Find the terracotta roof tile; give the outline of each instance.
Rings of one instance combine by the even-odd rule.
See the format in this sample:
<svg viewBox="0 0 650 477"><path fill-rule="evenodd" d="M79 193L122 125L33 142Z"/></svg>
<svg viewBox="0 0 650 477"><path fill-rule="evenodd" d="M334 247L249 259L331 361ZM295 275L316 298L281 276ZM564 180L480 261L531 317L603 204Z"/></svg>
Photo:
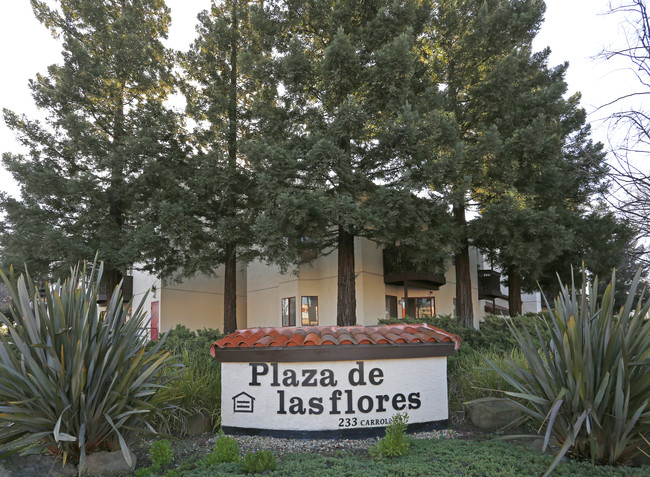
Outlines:
<svg viewBox="0 0 650 477"><path fill-rule="evenodd" d="M305 337L303 343L303 345L320 345L321 343L320 336L318 333L314 332L312 328L309 332Z"/></svg>
<svg viewBox="0 0 650 477"><path fill-rule="evenodd" d="M290 338L283 333L282 333L270 343L270 346L274 347L281 346L279 347L284 346L288 343Z"/></svg>
<svg viewBox="0 0 650 477"><path fill-rule="evenodd" d="M373 344L375 343L369 335L358 329L356 330L350 330L350 333L357 342L359 344Z"/></svg>
<svg viewBox="0 0 650 477"><path fill-rule="evenodd" d="M309 346L363 345L384 344L411 344L434 343L453 343L456 350L460 344L460 338L443 330L427 324L415 324L411 325L393 324L395 325L335 327L303 327L253 328L239 330L212 344L211 348L214 355L214 348L235 348Z"/></svg>
<svg viewBox="0 0 650 477"><path fill-rule="evenodd" d="M323 345L336 345L340 344L340 342L338 338L333 334L331 332L327 332L320 337L320 344Z"/></svg>
<svg viewBox="0 0 650 477"><path fill-rule="evenodd" d="M339 334L338 341L339 339L339 344L351 344L355 345L359 342L351 335L344 331Z"/></svg>
<svg viewBox="0 0 650 477"><path fill-rule="evenodd" d="M373 332L375 333L370 334L370 339L375 343L381 343L385 344L389 343L388 338L383 335L384 334L377 332Z"/></svg>
<svg viewBox="0 0 650 477"><path fill-rule="evenodd" d="M385 339L389 342L396 343L403 343L407 342L401 337L401 334L396 333L391 330L384 334Z"/></svg>

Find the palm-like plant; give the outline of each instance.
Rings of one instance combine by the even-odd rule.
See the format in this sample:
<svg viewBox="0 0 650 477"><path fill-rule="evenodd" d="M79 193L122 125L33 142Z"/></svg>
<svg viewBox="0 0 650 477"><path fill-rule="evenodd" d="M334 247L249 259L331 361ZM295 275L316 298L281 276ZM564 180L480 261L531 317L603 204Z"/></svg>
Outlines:
<svg viewBox="0 0 650 477"><path fill-rule="evenodd" d="M550 320L545 325L550 333L550 341L541 340L541 350L534 342L529 331L511 326L511 330L526 357L528 369L513 365L510 371L505 371L490 363L517 391L505 393L524 402L521 408L532 418L546 427L545 447L552 436L561 446L547 476L565 454L589 458L592 462L611 464L625 462L636 452L644 452L650 430L650 321L648 317L650 302L643 292L635 305L639 285L640 273L633 280L626 304L615 312L614 295L615 274L599 302L597 278L590 285L583 271L583 285L578 291L574 282L570 289L562 285L560 294L555 301Z"/></svg>
<svg viewBox="0 0 650 477"><path fill-rule="evenodd" d="M0 334L0 456L36 447L60 454L65 462L70 457L82 464L87 454L97 450L111 450L119 446L127 463L131 461L126 440L134 434L151 430L147 425L148 418L163 408L158 391L169 377L160 374L171 358L170 353L160 351L160 344L149 350L145 349L146 339L142 332L147 320L141 304L129 316L130 304L124 307L121 290L117 287L104 312L97 305L98 288L103 268L94 264L89 272L86 266L74 268L66 281L46 286L46 292L43 298L29 276L14 277L13 268L7 276L0 272L11 296L11 319L0 314L0 320L8 329L7 335Z"/></svg>

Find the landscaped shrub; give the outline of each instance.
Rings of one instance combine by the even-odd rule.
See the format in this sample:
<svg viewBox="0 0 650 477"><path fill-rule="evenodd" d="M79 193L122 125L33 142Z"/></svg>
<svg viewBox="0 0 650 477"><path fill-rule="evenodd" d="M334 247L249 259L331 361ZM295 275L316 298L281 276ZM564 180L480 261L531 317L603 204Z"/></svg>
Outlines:
<svg viewBox="0 0 650 477"><path fill-rule="evenodd" d="M210 353L210 344L219 339L223 336L219 330L205 329L194 332L182 325L177 325L175 329L171 330L162 346L164 350L171 352L183 366L172 383L162 392L169 404L166 409L164 420L157 421L158 425L164 427L167 432L178 435L184 435L187 429L188 418L193 415L202 415L210 417L213 429L220 424L221 383L220 378L220 363L216 362ZM168 372L173 372L174 368L170 367ZM156 346L154 341L150 346Z"/></svg>
<svg viewBox="0 0 650 477"><path fill-rule="evenodd" d="M214 342L222 338L223 334L218 329L206 328L195 331L193 331L183 325L179 324L168 333L162 348L174 354L179 355L186 353L193 358L204 358L207 360L212 359L210 352L210 345ZM153 340L152 345L157 343Z"/></svg>
<svg viewBox="0 0 650 477"><path fill-rule="evenodd" d="M528 370L516 365L509 372L493 366L517 391L509 394L526 402L522 409L535 420L546 426L546 443L551 436L562 446L551 468L566 454L589 459L595 463L610 463L624 462L639 449L645 447L650 430L650 321L648 317L650 302L644 295L633 308L640 274L633 281L626 304L618 311L614 310L614 275L600 301L596 299L598 287L597 280L589 284L583 271L583 284L581 288L563 286L547 325L551 343L542 342L541 353L529 330L512 325L511 330L526 357Z"/></svg>
<svg viewBox="0 0 650 477"><path fill-rule="evenodd" d="M508 322L513 322L516 326L527 328L538 342L540 338L535 333L536 325L545 323L548 318L547 312L537 314L529 314L512 318L495 315L487 315L480 324L480 329L468 328L462 326L457 318L447 315L436 315L432 317L418 320L408 317L401 319L393 318L379 321L383 324L410 323L426 323L462 337L461 346L454 356L461 356L464 352L483 350L491 350L509 353L517 344L516 340L509 331ZM548 342L548 334L542 325L541 339ZM454 365L453 356L450 360L450 366Z"/></svg>
<svg viewBox="0 0 650 477"><path fill-rule="evenodd" d="M249 473L262 473L262 472L275 470L276 466L276 461L274 456L270 450L263 450L261 451L248 451L244 456L242 460L242 466L244 470Z"/></svg>
<svg viewBox="0 0 650 477"><path fill-rule="evenodd" d="M239 445L234 438L224 435L222 430L220 431L219 436L216 441L214 450L206 457L206 463L209 465L213 465L219 463L226 463L230 462L235 463L241 461Z"/></svg>
<svg viewBox="0 0 650 477"><path fill-rule="evenodd" d="M114 292L105 310L101 311L97 303L98 289L103 267L94 265L90 271L85 266L74 268L65 283L48 284L42 297L29 276L15 277L12 268L8 277L0 272L12 298L11 318L0 315L0 320L8 329L8 335L0 334L0 456L16 451L45 449L62 455L64 461L70 457L83 463L87 454L95 451L121 448L126 461L131 462L125 443L132 435L147 432L146 421L163 407L159 390L172 376L161 374L172 355L160 349L164 339L156 346L145 350L146 338L142 332L146 324L142 303L130 312L130 306L124 306L119 286Z"/></svg>
<svg viewBox="0 0 650 477"><path fill-rule="evenodd" d="M391 418L390 423L386 428L385 432L385 436L381 439L373 446L369 450L370 455L375 459L390 458L398 457L406 454L410 444L405 433L407 428L408 418L408 414L397 413Z"/></svg>
<svg viewBox="0 0 650 477"><path fill-rule="evenodd" d="M449 413L451 422L455 425L464 425L469 424L466 403L468 401L488 397L503 397L503 391L512 391L516 390L500 374L490 367L486 359L499 368L508 371L512 368L512 362L525 370L527 361L524 354L518 348L514 348L508 353L496 350L478 351L470 350L459 357L454 368L450 370L448 379L449 399Z"/></svg>
<svg viewBox="0 0 650 477"><path fill-rule="evenodd" d="M151 463L151 468L154 472L158 473L162 470L171 465L173 461L173 452L170 440L162 439L152 443L149 451L152 464Z"/></svg>

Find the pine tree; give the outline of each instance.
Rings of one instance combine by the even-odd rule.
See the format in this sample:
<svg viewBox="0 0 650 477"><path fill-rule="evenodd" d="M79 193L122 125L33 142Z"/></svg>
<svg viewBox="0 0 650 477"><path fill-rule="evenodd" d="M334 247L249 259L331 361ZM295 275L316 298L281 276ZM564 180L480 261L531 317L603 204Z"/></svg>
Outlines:
<svg viewBox="0 0 650 477"><path fill-rule="evenodd" d="M264 238L263 249L266 259L287 265L318 253L338 252L338 283L337 324L343 326L356 323L354 238L365 237L383 245L414 245L436 258L445 256L440 222L435 219L445 212L438 195L422 190L431 185L423 174L430 171L438 156L448 152L449 142L445 140L447 118L440 113L440 94L427 75L422 34L433 10L429 2L343 1L304 1L292 0L275 10L274 20L283 33L279 38L274 73L280 80L281 88L272 105L267 108L268 118L264 127L273 132L265 135L264 142L250 143L246 148L256 170L266 207L257 222L258 235Z"/></svg>
<svg viewBox="0 0 650 477"><path fill-rule="evenodd" d="M178 192L177 178L182 176L184 151L179 140L179 118L163 104L173 87L171 57L160 41L166 37L170 21L169 11L161 0L123 0L112 2L93 0L71 0L57 3L55 7L44 1L32 0L35 16L63 42L63 63L49 67L46 75L39 75L30 83L36 105L48 114L45 123L33 121L9 111L4 111L5 121L28 151L26 155L4 153L4 164L21 186L21 201L3 196L0 206L5 213L0 237L4 263L29 264L30 270L41 276L58 275L80 259L92 259L97 250L105 263L108 294L130 266L146 260L152 270L156 267L156 258L166 246L151 239L157 227L142 218L164 202L164 194Z"/></svg>
<svg viewBox="0 0 650 477"><path fill-rule="evenodd" d="M187 113L197 124L193 137L196 154L194 158L195 178L192 188L196 197L194 210L187 212L200 224L192 238L197 244L180 274L187 276L199 271L213 274L217 265L224 264L224 330L228 333L236 330L236 287L237 263L246 261L252 256L254 242L251 227L255 217L255 189L254 178L245 158L240 151L242 142L254 136L256 132L255 117L251 108L256 97L264 94L267 78L264 73L264 64L271 52L273 36L262 30L261 25L265 24L264 7L240 0L228 0L224 2L213 2L210 10L199 13L198 36L189 50L181 56L185 77L183 89L187 99Z"/></svg>
<svg viewBox="0 0 650 477"><path fill-rule="evenodd" d="M529 49L521 49L508 57L489 74L484 82L476 91L479 133L491 139L493 154L481 165L482 175L473 192L473 199L480 204L481 215L472 225L472 233L478 244L489 251L493 259L508 275L509 311L512 316L521 314L521 290L525 282L534 283L540 278L546 266L565 251L574 247L575 231L594 194L602 191L602 182L607 171L601 146L589 140L589 128L585 123L585 113L579 106L579 94L566 100L565 64L551 70L547 66L549 50L531 56Z"/></svg>
<svg viewBox="0 0 650 477"><path fill-rule="evenodd" d="M469 255L471 233L466 214L468 210L477 206L473 199L472 192L483 172L481 165L493 156L495 146L490 135L480 134L479 129L483 127L484 120L478 90L492 71L513 52L529 47L541 23L545 4L540 0L439 0L436 5L436 13L428 33L428 39L431 53L429 63L431 74L438 83L445 85L446 101L445 107L456 120L456 145L440 175L444 176L448 194L451 199L459 242L455 251L456 287L456 310L461 323L467 327L473 326L473 312Z"/></svg>

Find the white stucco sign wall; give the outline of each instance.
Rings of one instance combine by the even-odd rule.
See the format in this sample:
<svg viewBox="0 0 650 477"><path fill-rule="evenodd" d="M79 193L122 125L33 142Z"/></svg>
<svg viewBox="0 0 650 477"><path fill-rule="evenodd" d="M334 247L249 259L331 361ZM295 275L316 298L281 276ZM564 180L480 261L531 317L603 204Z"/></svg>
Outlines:
<svg viewBox="0 0 650 477"><path fill-rule="evenodd" d="M270 363L266 362L222 362L222 425L226 428L302 431L331 431L383 427L394 414L408 412L409 424L436 422L448 419L447 394L446 356L405 359Z"/></svg>

